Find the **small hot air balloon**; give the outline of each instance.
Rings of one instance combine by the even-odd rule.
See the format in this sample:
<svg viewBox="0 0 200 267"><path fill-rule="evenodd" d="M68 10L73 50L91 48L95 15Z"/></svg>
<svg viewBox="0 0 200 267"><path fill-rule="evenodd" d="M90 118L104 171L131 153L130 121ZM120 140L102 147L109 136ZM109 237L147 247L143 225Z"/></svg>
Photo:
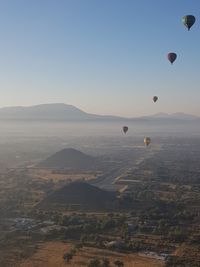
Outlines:
<svg viewBox="0 0 200 267"><path fill-rule="evenodd" d="M128 126L124 126L123 128L123 132L126 134L128 130Z"/></svg>
<svg viewBox="0 0 200 267"><path fill-rule="evenodd" d="M151 142L151 138L149 137L145 137L144 139L144 143L147 147Z"/></svg>
<svg viewBox="0 0 200 267"><path fill-rule="evenodd" d="M176 60L177 56L176 53L172 52L168 53L167 57L168 59L171 63L172 65L175 60Z"/></svg>
<svg viewBox="0 0 200 267"><path fill-rule="evenodd" d="M189 31L191 27L192 27L195 22L196 19L195 18L193 15L187 15L183 17L182 20L183 24L187 27L188 31Z"/></svg>
<svg viewBox="0 0 200 267"><path fill-rule="evenodd" d="M153 100L155 103L158 99L158 97L156 96L155 97L154 95Z"/></svg>

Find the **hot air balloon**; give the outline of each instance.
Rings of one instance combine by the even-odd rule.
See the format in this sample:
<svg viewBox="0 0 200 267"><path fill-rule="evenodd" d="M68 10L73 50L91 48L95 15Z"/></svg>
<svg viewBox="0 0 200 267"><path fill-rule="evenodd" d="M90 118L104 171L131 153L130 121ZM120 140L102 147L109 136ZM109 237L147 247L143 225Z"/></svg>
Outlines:
<svg viewBox="0 0 200 267"><path fill-rule="evenodd" d="M168 53L167 57L168 59L171 63L172 65L175 60L176 60L177 56L176 53L172 52Z"/></svg>
<svg viewBox="0 0 200 267"><path fill-rule="evenodd" d="M196 19L195 18L193 15L187 15L183 17L182 20L183 24L187 27L188 31L189 31L191 27L192 27L195 22Z"/></svg>
<svg viewBox="0 0 200 267"><path fill-rule="evenodd" d="M158 97L156 96L155 97L154 95L153 100L155 103L158 99Z"/></svg>
<svg viewBox="0 0 200 267"><path fill-rule="evenodd" d="M123 132L126 134L128 130L128 126L124 126L123 128Z"/></svg>
<svg viewBox="0 0 200 267"><path fill-rule="evenodd" d="M144 143L147 147L151 142L151 138L149 137L145 137L144 139Z"/></svg>

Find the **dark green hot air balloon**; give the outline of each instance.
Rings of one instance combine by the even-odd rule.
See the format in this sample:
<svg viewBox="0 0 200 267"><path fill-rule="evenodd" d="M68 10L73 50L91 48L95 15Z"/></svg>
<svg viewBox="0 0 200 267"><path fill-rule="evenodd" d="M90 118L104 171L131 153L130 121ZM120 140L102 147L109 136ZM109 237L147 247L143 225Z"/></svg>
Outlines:
<svg viewBox="0 0 200 267"><path fill-rule="evenodd" d="M155 103L158 99L158 97L156 96L155 97L154 95L153 100Z"/></svg>
<svg viewBox="0 0 200 267"><path fill-rule="evenodd" d="M183 23L187 28L189 31L190 29L193 25L194 24L196 19L195 18L193 15L187 15L183 17L182 20Z"/></svg>
<svg viewBox="0 0 200 267"><path fill-rule="evenodd" d="M167 54L167 57L171 64L174 64L172 63L176 60L177 56L176 53L172 52L171 52Z"/></svg>
<svg viewBox="0 0 200 267"><path fill-rule="evenodd" d="M123 132L126 134L128 130L128 126L123 126Z"/></svg>

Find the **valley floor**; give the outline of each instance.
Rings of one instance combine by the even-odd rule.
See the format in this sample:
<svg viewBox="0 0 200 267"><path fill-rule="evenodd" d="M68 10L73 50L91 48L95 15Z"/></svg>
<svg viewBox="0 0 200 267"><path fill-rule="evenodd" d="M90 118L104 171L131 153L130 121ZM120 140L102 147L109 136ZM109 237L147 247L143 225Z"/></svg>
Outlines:
<svg viewBox="0 0 200 267"><path fill-rule="evenodd" d="M87 247L84 247L80 249L69 263L65 263L63 259L64 253L68 252L72 248L72 244L68 243L58 242L48 242L41 245L39 249L31 258L24 261L18 266L23 267L62 267L66 266L75 267L87 266L91 258L97 258L101 259L106 258L110 260L111 266L115 266L114 263L117 260L123 261L125 267L161 267L165 265L162 261L146 257L142 257L135 253L128 254L113 252L106 250Z"/></svg>

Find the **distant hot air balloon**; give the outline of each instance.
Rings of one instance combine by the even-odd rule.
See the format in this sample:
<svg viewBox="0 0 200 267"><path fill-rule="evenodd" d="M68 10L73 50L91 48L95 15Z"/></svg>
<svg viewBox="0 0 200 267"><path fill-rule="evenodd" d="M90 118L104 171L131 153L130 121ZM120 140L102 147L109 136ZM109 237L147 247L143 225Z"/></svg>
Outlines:
<svg viewBox="0 0 200 267"><path fill-rule="evenodd" d="M153 100L155 103L158 99L158 97L156 96L155 97L154 95Z"/></svg>
<svg viewBox="0 0 200 267"><path fill-rule="evenodd" d="M126 134L128 130L128 126L124 126L123 128L123 132Z"/></svg>
<svg viewBox="0 0 200 267"><path fill-rule="evenodd" d="M183 17L182 20L183 24L187 27L188 31L189 31L191 27L192 27L195 22L196 19L195 18L193 15L187 15Z"/></svg>
<svg viewBox="0 0 200 267"><path fill-rule="evenodd" d="M175 60L176 60L177 56L176 53L172 52L168 53L167 57L168 59L171 63L172 65Z"/></svg>
<svg viewBox="0 0 200 267"><path fill-rule="evenodd" d="M144 143L147 147L151 142L151 138L149 137L145 137L144 139Z"/></svg>

